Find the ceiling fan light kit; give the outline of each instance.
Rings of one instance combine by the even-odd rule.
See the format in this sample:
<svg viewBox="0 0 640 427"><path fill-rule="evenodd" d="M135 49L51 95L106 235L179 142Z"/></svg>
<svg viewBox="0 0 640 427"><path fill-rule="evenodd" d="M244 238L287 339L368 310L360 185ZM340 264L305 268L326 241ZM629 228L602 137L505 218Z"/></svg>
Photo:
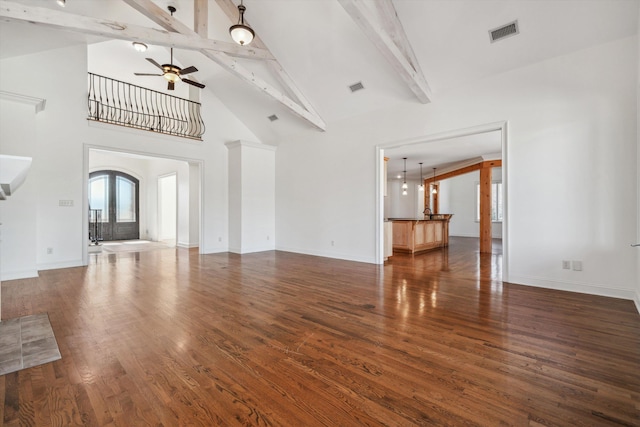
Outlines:
<svg viewBox="0 0 640 427"><path fill-rule="evenodd" d="M167 90L174 90L175 84L178 80L199 88L205 88L205 85L182 77L182 76L199 71L195 66L190 66L183 69L178 66L173 64L173 46L170 49L170 63L161 65L152 58L146 58L146 60L161 70L163 74L133 73L138 76L163 76L168 82ZM167 6L172 16L176 9L174 6ZM137 44L134 41L134 46ZM142 44L146 47L142 42Z"/></svg>
<svg viewBox="0 0 640 427"><path fill-rule="evenodd" d="M255 33L251 27L245 24L244 19L244 14L247 8L243 5L242 0L238 7L239 15L239 19L237 24L233 25L229 28L229 32L233 40L237 43L243 46L251 43L255 36Z"/></svg>

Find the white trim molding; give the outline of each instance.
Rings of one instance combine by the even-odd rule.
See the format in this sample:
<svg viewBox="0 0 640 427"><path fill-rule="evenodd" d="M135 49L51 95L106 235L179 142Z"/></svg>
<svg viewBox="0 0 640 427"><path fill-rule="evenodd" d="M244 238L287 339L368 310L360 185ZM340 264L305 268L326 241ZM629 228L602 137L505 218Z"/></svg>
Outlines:
<svg viewBox="0 0 640 427"><path fill-rule="evenodd" d="M384 203L383 188L384 151L389 149L438 141L496 131L501 131L502 176L503 198L506 202L503 207L502 235L503 249L502 277L504 282L509 282L509 234L508 221L509 217L508 200L508 148L509 144L508 121L501 121L477 125L471 127L451 130L429 135L418 136L406 139L380 144L375 147L376 175L376 223L375 236L376 240L375 253L375 264L383 264L383 238Z"/></svg>
<svg viewBox="0 0 640 427"><path fill-rule="evenodd" d="M268 150L269 151L276 151L278 146L269 145L265 144L246 141L240 140L236 140L238 141L227 142L223 144L229 149L236 148L241 146L244 147L248 147Z"/></svg>
<svg viewBox="0 0 640 427"><path fill-rule="evenodd" d="M567 281L560 281L541 277L529 276L523 276L511 275L509 283L571 292L575 292L608 297L630 300L634 300L640 312L640 306L637 293L630 289L619 288L608 285L597 283L591 283Z"/></svg>
<svg viewBox="0 0 640 427"><path fill-rule="evenodd" d="M182 248L188 249L197 248L200 246L199 243L193 243L177 242L176 245L177 247Z"/></svg>
<svg viewBox="0 0 640 427"><path fill-rule="evenodd" d="M6 281L22 279L33 278L39 277L38 270L23 270L21 271L4 271L0 277L0 281Z"/></svg>
<svg viewBox="0 0 640 427"><path fill-rule="evenodd" d="M46 103L46 99L11 92L0 90L0 99L5 100L16 102L34 106L36 114L44 110Z"/></svg>

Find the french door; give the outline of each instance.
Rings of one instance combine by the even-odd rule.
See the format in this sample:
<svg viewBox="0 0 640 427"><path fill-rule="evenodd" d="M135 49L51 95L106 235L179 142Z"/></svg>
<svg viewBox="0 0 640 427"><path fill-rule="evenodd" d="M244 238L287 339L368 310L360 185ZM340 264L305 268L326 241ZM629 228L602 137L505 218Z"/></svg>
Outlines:
<svg viewBox="0 0 640 427"><path fill-rule="evenodd" d="M110 170L91 172L89 182L89 208L96 211L100 217L99 221L102 241L139 239L139 181L132 176L122 172Z"/></svg>

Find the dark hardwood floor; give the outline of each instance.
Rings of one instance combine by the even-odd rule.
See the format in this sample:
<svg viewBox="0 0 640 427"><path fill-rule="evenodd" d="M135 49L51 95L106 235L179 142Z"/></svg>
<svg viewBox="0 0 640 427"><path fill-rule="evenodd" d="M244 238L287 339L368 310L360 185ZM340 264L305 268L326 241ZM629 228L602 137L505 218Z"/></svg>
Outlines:
<svg viewBox="0 0 640 427"><path fill-rule="evenodd" d="M440 425L451 426L640 426L640 317L631 301L501 283L501 252L479 256L475 239L453 238L449 248L418 255L398 255L382 266L280 252L239 255L229 254L199 255L193 250L175 249L95 255L88 267L43 271L38 279L2 282L3 319L48 312L62 357L59 361L0 376L0 418L5 426L173 426L186 425L379 426Z"/></svg>

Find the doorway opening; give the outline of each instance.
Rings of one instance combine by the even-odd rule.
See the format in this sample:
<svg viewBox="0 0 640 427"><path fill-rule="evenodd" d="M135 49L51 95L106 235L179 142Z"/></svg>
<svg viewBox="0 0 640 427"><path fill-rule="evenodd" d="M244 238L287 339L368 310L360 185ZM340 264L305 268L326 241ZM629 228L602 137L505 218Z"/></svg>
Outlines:
<svg viewBox="0 0 640 427"><path fill-rule="evenodd" d="M158 231L158 240L175 247L177 235L177 186L176 173L167 175L158 177L158 220L159 224Z"/></svg>
<svg viewBox="0 0 640 427"><path fill-rule="evenodd" d="M437 171L438 178L449 174L471 182L463 184L468 192L465 196L457 192L455 197L451 196L455 189L453 185L454 179L436 180L439 214L451 214L452 236L470 237L478 239L482 236L473 236L469 230L479 234L480 227L476 220L476 179L467 177L463 178L464 167L481 162L488 165L487 159L500 159L502 167L493 170L493 180L500 181L501 198L504 202L502 209L502 221L491 224L493 237L501 238L503 255L502 270L502 281L508 281L508 237L507 160L507 122L499 122L384 144L376 147L377 176L376 195L376 261L381 265L384 261L385 253L389 254L389 247L385 247L385 226L389 218L421 219L426 207L424 193L433 189L428 185L421 188L420 184L431 183L432 174ZM468 207L461 209L461 198ZM433 200L426 203L433 207ZM456 212L444 212L455 208ZM406 167L403 163L406 156Z"/></svg>
<svg viewBox="0 0 640 427"><path fill-rule="evenodd" d="M90 173L89 182L89 208L92 213L90 220L90 234L92 242L122 240L134 240L140 238L139 205L139 179L125 173L113 170L101 170Z"/></svg>
<svg viewBox="0 0 640 427"><path fill-rule="evenodd" d="M167 247L198 248L202 251L202 188L203 162L199 160L163 157L149 153L116 151L109 148L85 145L86 201L83 223L84 235L89 244L84 246L83 259L85 266L89 261L89 254L114 251L135 251L151 248ZM119 223L110 228L117 233L103 236L96 246L93 240L94 230L91 226L94 211L100 211L102 229L106 234L110 231L106 221L121 217ZM120 204L116 192L116 206L108 210L108 191L120 191ZM132 225L134 217L138 228L137 234L118 234L124 231L124 225ZM127 193L137 195L131 200L126 198Z"/></svg>

